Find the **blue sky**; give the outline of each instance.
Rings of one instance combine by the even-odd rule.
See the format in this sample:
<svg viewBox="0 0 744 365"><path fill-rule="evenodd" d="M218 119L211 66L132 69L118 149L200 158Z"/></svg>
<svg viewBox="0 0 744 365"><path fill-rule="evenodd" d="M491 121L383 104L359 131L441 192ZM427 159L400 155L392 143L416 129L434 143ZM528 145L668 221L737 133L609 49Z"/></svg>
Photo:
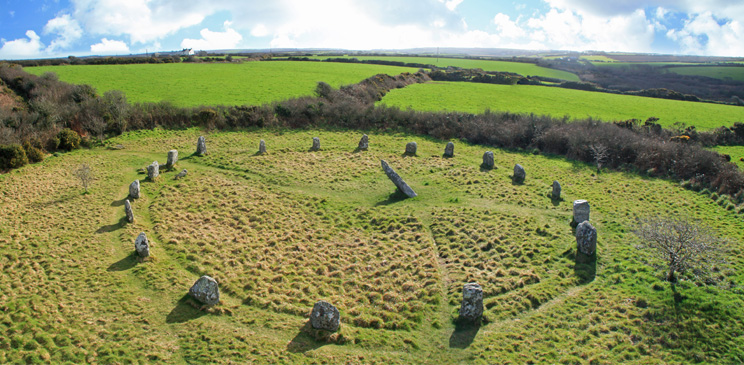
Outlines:
<svg viewBox="0 0 744 365"><path fill-rule="evenodd" d="M588 50L728 56L744 56L744 0L619 0L611 1L581 0L538 0L516 1L476 0L263 0L0 0L0 59L12 59L124 54L193 48L197 50L248 48L341 48L355 50L431 47L469 47L547 50Z"/></svg>

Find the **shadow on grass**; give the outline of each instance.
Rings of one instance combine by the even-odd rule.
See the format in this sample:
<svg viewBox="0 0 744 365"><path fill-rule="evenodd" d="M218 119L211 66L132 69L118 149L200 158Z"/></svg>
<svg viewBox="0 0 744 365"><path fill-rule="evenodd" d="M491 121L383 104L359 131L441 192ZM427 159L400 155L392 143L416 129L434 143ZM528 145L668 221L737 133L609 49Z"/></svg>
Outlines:
<svg viewBox="0 0 744 365"><path fill-rule="evenodd" d="M591 282L595 279L596 275L596 254L589 256L579 252L574 255L575 257L574 274L578 280L578 283L581 285L587 284Z"/></svg>
<svg viewBox="0 0 744 365"><path fill-rule="evenodd" d="M138 261L137 253L133 251L131 254L118 261L110 265L107 270L110 272L125 271L130 269L137 265Z"/></svg>
<svg viewBox="0 0 744 365"><path fill-rule="evenodd" d="M458 321L454 330L449 340L449 348L459 348L463 349L469 347L472 343L478 332L481 326L480 323L475 324L466 322Z"/></svg>
<svg viewBox="0 0 744 365"><path fill-rule="evenodd" d="M95 232L99 234L108 233L112 232L124 227L128 222L126 216L120 218L118 222L113 224L100 227L100 228Z"/></svg>
<svg viewBox="0 0 744 365"><path fill-rule="evenodd" d="M488 172L493 171L499 169L495 166L491 168L483 167L485 166L481 164L480 167L480 171L483 172Z"/></svg>
<svg viewBox="0 0 744 365"><path fill-rule="evenodd" d="M560 198L557 198L553 197L552 193L548 193L548 195L551 199L551 202L553 206L557 206L565 199Z"/></svg>
<svg viewBox="0 0 744 365"><path fill-rule="evenodd" d="M398 189L397 189L391 194L390 194L386 200L376 203L375 206L377 206L390 205L404 200L408 198L408 196L406 195Z"/></svg>
<svg viewBox="0 0 744 365"><path fill-rule="evenodd" d="M328 344L327 342L322 342L317 340L310 334L313 330L310 326L309 320L301 328L299 332L287 345L287 350L293 353L305 353L303 352L314 350Z"/></svg>
<svg viewBox="0 0 744 365"><path fill-rule="evenodd" d="M116 200L111 203L110 206L113 207L117 207L122 206L126 203L124 202L130 197L128 196L120 200Z"/></svg>
<svg viewBox="0 0 744 365"><path fill-rule="evenodd" d="M196 308L188 294L185 294L177 303L176 307L172 309L170 313L166 316L166 323L183 323L191 320L196 319L207 314L207 312Z"/></svg>

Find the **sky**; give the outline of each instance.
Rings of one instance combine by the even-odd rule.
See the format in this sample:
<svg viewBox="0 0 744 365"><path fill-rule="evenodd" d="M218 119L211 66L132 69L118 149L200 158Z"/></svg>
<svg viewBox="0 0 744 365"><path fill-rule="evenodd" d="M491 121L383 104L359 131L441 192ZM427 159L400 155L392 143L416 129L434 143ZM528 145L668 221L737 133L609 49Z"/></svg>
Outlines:
<svg viewBox="0 0 744 365"><path fill-rule="evenodd" d="M744 57L744 0L530 0L524 1L476 0L173 0L0 0L0 59L20 59L96 55L123 55L191 48L195 50L293 48L328 48L353 50L400 49L426 47L502 48L549 50L628 52Z"/></svg>

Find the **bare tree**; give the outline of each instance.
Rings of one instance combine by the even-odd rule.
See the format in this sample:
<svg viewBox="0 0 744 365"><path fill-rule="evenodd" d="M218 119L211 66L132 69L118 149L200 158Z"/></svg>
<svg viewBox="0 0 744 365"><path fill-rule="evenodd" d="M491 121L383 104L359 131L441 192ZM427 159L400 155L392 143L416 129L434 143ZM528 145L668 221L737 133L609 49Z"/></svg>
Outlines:
<svg viewBox="0 0 744 365"><path fill-rule="evenodd" d="M607 146L601 143L594 143L589 147L594 159L597 169L597 173L599 173L603 164L609 156L609 150Z"/></svg>
<svg viewBox="0 0 744 365"><path fill-rule="evenodd" d="M83 163L80 167L73 172L74 176L80 181L81 186L85 189L85 193L87 194L88 190L87 190L90 185L94 179L93 172L89 165Z"/></svg>
<svg viewBox="0 0 744 365"><path fill-rule="evenodd" d="M636 247L648 254L652 260L648 263L652 266L666 271L666 280L672 283L677 282L677 274L689 274L696 280L703 283L709 283L717 281L713 274L723 269L726 264L726 255L730 250L730 242L725 239L716 237L709 229L694 223L687 219L654 217L639 221L635 233L643 242Z"/></svg>

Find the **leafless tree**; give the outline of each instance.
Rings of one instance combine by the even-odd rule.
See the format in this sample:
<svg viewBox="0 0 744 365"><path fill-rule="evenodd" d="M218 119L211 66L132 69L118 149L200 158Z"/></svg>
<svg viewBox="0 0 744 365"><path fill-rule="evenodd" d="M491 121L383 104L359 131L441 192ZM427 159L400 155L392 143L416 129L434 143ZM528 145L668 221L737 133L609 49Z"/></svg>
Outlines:
<svg viewBox="0 0 744 365"><path fill-rule="evenodd" d="M597 173L599 173L603 164L609 156L609 150L607 146L601 143L594 143L590 146L590 150L594 158L597 170Z"/></svg>
<svg viewBox="0 0 744 365"><path fill-rule="evenodd" d="M87 194L88 190L87 190L90 185L94 179L93 172L89 165L84 163L77 169L73 173L76 178L80 181L81 186L85 189L85 193Z"/></svg>
<svg viewBox="0 0 744 365"><path fill-rule="evenodd" d="M694 223L687 219L653 217L638 221L638 225L634 232L643 242L637 247L651 257L650 266L666 270L666 280L672 283L677 282L677 274L689 274L694 279L702 283L712 283L718 281L714 274L724 269L726 264L726 255L730 250L731 245L729 241L718 237L709 229Z"/></svg>

